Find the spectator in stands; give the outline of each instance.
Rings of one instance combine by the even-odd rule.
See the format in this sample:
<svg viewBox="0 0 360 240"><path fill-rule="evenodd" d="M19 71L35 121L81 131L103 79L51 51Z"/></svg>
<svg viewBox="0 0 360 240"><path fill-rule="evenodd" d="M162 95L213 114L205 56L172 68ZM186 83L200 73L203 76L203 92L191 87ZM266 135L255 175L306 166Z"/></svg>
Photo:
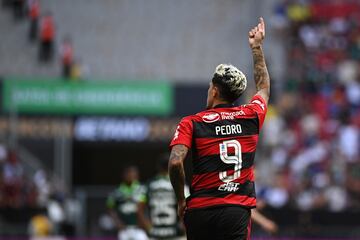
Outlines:
<svg viewBox="0 0 360 240"><path fill-rule="evenodd" d="M352 209L360 209L360 159L358 159L358 161L354 163L349 163L347 167L346 182L346 187L349 194L350 199L349 204Z"/></svg>
<svg viewBox="0 0 360 240"><path fill-rule="evenodd" d="M51 188L49 180L45 170L41 169L40 169L36 171L33 177L33 181L37 189L38 193L37 200L38 206L43 207L45 207L49 200L49 199L51 192Z"/></svg>
<svg viewBox="0 0 360 240"><path fill-rule="evenodd" d="M16 207L20 207L22 202L21 196L21 192L23 184L23 167L19 161L18 161L16 153L14 151L10 151L6 162L5 163L3 170L4 185L5 203L7 206Z"/></svg>
<svg viewBox="0 0 360 240"><path fill-rule="evenodd" d="M57 234L61 234L63 230L63 226L65 223L66 219L66 215L64 207L64 200L63 196L59 195L56 192L52 194L52 195L48 201L47 206L47 213L50 221L51 221L53 228L54 233Z"/></svg>
<svg viewBox="0 0 360 240"><path fill-rule="evenodd" d="M360 151L359 152L360 138L360 132L357 126L353 124L351 124L350 119L349 113L344 113L343 120L343 125L340 127L339 132L339 138L338 143L339 151L345 158L347 162L354 162L359 160L358 158Z"/></svg>
<svg viewBox="0 0 360 240"><path fill-rule="evenodd" d="M22 195L22 202L24 206L28 206L29 207L34 208L39 206L37 201L38 197L38 191L37 187L31 178L30 178L24 174L23 180Z"/></svg>
<svg viewBox="0 0 360 240"><path fill-rule="evenodd" d="M74 61L71 68L71 72L70 77L72 81L76 81L80 79L81 79L82 74L81 63L78 61Z"/></svg>
<svg viewBox="0 0 360 240"><path fill-rule="evenodd" d="M348 195L347 190L345 184L338 184L335 180L331 178L335 178L331 175L330 179L329 183L324 192L324 196L327 204L327 207L330 211L335 212L339 212L344 210L349 206L348 201Z"/></svg>
<svg viewBox="0 0 360 240"><path fill-rule="evenodd" d="M325 209L332 211L340 211L350 207L360 207L359 167L360 159L360 75L359 71L360 41L359 23L360 15L360 2L356 1L283 1L280 10L276 9L275 14L283 16L286 11L288 20L288 33L292 40L288 47L289 69L288 74L289 78L284 80L285 86L277 100L269 108L268 118L264 126L264 137L261 142L265 147L265 155L258 160L258 168L260 172L263 167L269 173L259 185L265 189L265 200L271 205L280 207L284 199L280 197L288 195L289 203L302 210ZM269 182L278 183L278 175L271 173L267 167L269 155L277 170L286 174L286 184L276 184L269 189Z"/></svg>
<svg viewBox="0 0 360 240"><path fill-rule="evenodd" d="M55 25L53 17L50 11L43 16L41 20L40 33L40 39L39 58L40 62L48 62L52 60L53 56L54 49L55 33Z"/></svg>
<svg viewBox="0 0 360 240"><path fill-rule="evenodd" d="M72 42L70 38L71 37L65 37L62 43L60 51L62 67L62 77L66 79L68 79L70 78L72 74L72 70L74 63L74 52Z"/></svg>
<svg viewBox="0 0 360 240"><path fill-rule="evenodd" d="M275 208L279 208L283 207L287 205L289 200L289 193L286 187L286 178L284 173L280 172L276 174L275 180L272 182L272 186L270 186L265 190L264 191L264 200L271 206Z"/></svg>
<svg viewBox="0 0 360 240"><path fill-rule="evenodd" d="M40 12L40 1L38 0L29 0L28 5L28 13L30 21L29 34L29 40L32 42L36 40L37 39L38 31L39 20Z"/></svg>
<svg viewBox="0 0 360 240"><path fill-rule="evenodd" d="M79 57L77 60L76 58L73 62L71 70L71 75L70 77L72 81L76 81L81 80L85 78L87 77L85 76L89 76L89 69L87 65L83 63L81 59Z"/></svg>
<svg viewBox="0 0 360 240"><path fill-rule="evenodd" d="M39 214L32 217L29 224L29 235L33 237L37 237L42 238L49 236L52 231L53 227L51 222L49 218L45 215L41 214Z"/></svg>

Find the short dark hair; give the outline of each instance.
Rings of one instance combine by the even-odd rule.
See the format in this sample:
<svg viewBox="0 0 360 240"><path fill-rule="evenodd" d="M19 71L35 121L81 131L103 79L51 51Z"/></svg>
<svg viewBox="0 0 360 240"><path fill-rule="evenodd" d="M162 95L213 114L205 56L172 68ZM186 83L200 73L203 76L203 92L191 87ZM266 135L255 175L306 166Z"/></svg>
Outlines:
<svg viewBox="0 0 360 240"><path fill-rule="evenodd" d="M124 167L122 171L122 175L124 176L130 171L134 171L139 172L139 170L137 166L135 165L128 165L124 166Z"/></svg>

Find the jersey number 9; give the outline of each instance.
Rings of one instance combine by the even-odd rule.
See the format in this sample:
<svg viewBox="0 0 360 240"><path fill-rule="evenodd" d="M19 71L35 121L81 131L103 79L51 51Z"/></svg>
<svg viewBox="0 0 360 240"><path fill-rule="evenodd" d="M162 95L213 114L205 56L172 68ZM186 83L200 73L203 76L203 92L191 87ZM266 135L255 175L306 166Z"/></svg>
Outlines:
<svg viewBox="0 0 360 240"><path fill-rule="evenodd" d="M233 181L238 178L240 177L241 173L242 161L241 148L241 144L236 140L228 140L221 143L219 144L220 150L220 158L224 163L229 164L234 164L234 172L232 175L228 175L226 171L219 172L219 179L226 183ZM234 148L234 155L228 155L228 149L230 148Z"/></svg>

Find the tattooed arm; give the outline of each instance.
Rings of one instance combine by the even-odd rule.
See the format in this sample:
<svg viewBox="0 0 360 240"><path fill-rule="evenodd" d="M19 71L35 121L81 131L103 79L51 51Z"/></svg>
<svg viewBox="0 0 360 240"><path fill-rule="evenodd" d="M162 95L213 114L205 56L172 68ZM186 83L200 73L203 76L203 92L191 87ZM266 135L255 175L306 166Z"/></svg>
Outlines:
<svg viewBox="0 0 360 240"><path fill-rule="evenodd" d="M263 19L264 18L260 18L260 23L249 32L249 42L252 52L253 56L254 68L254 78L258 95L260 95L267 103L270 95L270 79L266 64L264 55L262 47L262 43L265 37L265 23Z"/></svg>
<svg viewBox="0 0 360 240"><path fill-rule="evenodd" d="M173 188L175 192L178 203L178 213L181 218L183 217L186 205L185 200L184 191L185 179L184 166L183 164L185 159L188 152L188 148L184 145L173 145L169 161L169 167L168 167L170 178Z"/></svg>

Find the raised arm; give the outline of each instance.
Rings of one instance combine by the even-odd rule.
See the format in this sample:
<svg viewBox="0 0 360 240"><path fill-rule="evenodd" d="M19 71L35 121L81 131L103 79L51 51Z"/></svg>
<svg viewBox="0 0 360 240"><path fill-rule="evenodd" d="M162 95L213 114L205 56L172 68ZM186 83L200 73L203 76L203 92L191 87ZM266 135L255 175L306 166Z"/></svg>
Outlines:
<svg viewBox="0 0 360 240"><path fill-rule="evenodd" d="M262 43L265 37L265 23L263 19L264 18L260 18L257 26L252 29L249 33L249 41L250 47L252 51L254 66L254 78L256 86L257 93L256 94L261 96L267 103L270 95L270 79L266 64L262 46Z"/></svg>
<svg viewBox="0 0 360 240"><path fill-rule="evenodd" d="M170 178L178 203L178 215L182 218L183 218L186 205L184 193L185 179L184 165L184 161L188 152L188 148L184 145L179 144L173 146L171 152L169 162L169 172Z"/></svg>

